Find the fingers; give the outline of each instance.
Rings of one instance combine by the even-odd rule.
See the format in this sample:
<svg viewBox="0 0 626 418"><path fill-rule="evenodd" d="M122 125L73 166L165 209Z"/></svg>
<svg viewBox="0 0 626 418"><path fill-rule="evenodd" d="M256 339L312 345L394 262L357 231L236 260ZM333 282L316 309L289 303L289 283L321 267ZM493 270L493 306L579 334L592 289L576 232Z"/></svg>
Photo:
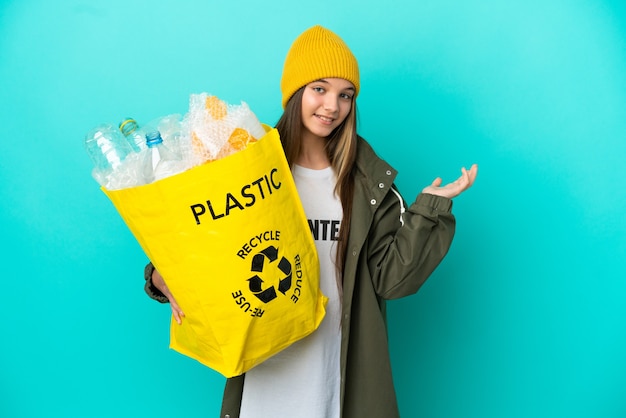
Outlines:
<svg viewBox="0 0 626 418"><path fill-rule="evenodd" d="M470 186L473 185L474 182L476 178L478 170L478 168L477 164L473 164L471 167L469 172Z"/></svg>
<svg viewBox="0 0 626 418"><path fill-rule="evenodd" d="M171 308L173 316L176 321L179 325L182 323L182 319L186 316L185 315L167 286L166 285L163 294L168 298Z"/></svg>
<svg viewBox="0 0 626 418"><path fill-rule="evenodd" d="M185 316L183 312L180 308L176 302L173 297L170 300L170 305L172 310L172 314L176 322L180 325L182 324L182 320Z"/></svg>
<svg viewBox="0 0 626 418"><path fill-rule="evenodd" d="M473 164L470 168L469 172L464 166L462 169L463 176L465 184L463 190L465 190L472 186L474 182L477 175L477 171L478 169L477 164Z"/></svg>
<svg viewBox="0 0 626 418"><path fill-rule="evenodd" d="M174 297L166 284L164 279L159 272L155 269L152 275L152 281L154 286L166 296L170 304L172 311L173 316L176 321L179 325L182 323L182 320L185 316L182 310L177 303Z"/></svg>
<svg viewBox="0 0 626 418"><path fill-rule="evenodd" d="M462 173L460 177L453 182L442 187L442 180L439 176L432 182L430 186L426 187L422 192L449 198L454 198L473 185L476 178L478 169L477 164L473 164L468 171L465 167L461 168Z"/></svg>
<svg viewBox="0 0 626 418"><path fill-rule="evenodd" d="M455 182L460 186L459 194L467 189L472 186L475 180L477 173L477 168L478 170L477 164L473 164L469 171L464 167L461 168L462 173L461 177Z"/></svg>
<svg viewBox="0 0 626 418"><path fill-rule="evenodd" d="M182 319L186 316L185 315L172 294L166 286L164 294L168 299L172 312L172 314L174 318L179 325L182 323Z"/></svg>
<svg viewBox="0 0 626 418"><path fill-rule="evenodd" d="M462 167L461 172L462 170L462 174L461 177L456 181L460 182L458 183L464 186L468 184L466 183L469 183L469 177L468 172L465 167Z"/></svg>

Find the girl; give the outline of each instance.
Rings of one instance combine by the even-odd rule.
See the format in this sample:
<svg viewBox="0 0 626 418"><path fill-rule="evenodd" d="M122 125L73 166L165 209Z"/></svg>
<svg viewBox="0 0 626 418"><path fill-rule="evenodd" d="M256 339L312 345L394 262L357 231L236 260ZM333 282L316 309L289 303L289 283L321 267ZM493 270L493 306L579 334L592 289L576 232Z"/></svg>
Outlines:
<svg viewBox="0 0 626 418"><path fill-rule="evenodd" d="M281 82L283 113L277 126L316 244L320 260L322 292L329 298L327 313L318 330L241 376L228 379L224 395L221 418L261 418L281 416L315 418L391 418L399 416L392 378L386 331L385 301L414 294L442 260L449 248L454 234L455 220L451 213L452 199L471 186L476 178L477 167L463 168L461 178L443 187L440 177L425 188L408 208L393 184L397 172L376 155L368 143L357 134L355 101L360 88L358 62L343 40L326 28L315 26L304 32L295 40L286 57ZM180 323L184 315L158 272L149 264L146 268L146 291L152 297L163 302L170 302L174 317Z"/></svg>

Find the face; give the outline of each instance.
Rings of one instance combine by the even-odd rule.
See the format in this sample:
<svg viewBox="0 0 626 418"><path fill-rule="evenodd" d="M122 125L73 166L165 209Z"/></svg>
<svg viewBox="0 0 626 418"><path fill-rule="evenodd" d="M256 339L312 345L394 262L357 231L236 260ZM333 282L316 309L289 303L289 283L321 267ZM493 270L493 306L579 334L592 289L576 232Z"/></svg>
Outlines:
<svg viewBox="0 0 626 418"><path fill-rule="evenodd" d="M306 85L303 92L302 101L302 120L305 131L305 134L309 134L319 138L326 138L343 122L351 110L355 89L353 84L345 79L337 78L325 78L313 82Z"/></svg>

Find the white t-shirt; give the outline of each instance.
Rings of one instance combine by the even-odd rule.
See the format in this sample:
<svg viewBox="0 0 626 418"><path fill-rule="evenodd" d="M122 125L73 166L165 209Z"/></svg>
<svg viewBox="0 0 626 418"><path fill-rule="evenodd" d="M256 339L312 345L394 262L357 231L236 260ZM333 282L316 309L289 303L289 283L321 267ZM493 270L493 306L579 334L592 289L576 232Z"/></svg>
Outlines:
<svg viewBox="0 0 626 418"><path fill-rule="evenodd" d="M296 186L313 234L320 262L320 286L323 293L329 298L324 319L317 330L246 373L240 416L242 418L260 418L285 416L293 418L340 418L340 379L341 309L335 265L337 241L342 214L342 206L334 191L336 177L331 168L316 170L295 166L293 172Z"/></svg>

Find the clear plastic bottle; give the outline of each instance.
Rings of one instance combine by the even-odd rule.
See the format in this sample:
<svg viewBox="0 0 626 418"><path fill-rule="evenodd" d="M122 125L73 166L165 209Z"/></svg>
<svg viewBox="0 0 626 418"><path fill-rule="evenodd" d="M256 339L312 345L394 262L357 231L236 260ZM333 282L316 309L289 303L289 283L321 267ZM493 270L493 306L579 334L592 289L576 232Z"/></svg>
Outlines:
<svg viewBox="0 0 626 418"><path fill-rule="evenodd" d="M138 124L135 119L131 118L126 118L120 122L119 129L124 135L127 139L131 146L135 152L140 152L147 148L146 143L146 132L140 128Z"/></svg>
<svg viewBox="0 0 626 418"><path fill-rule="evenodd" d="M180 156L181 156L180 142L180 138L182 134L182 116L179 114L171 114L157 119L148 123L149 130L157 130L160 132L165 144L171 151Z"/></svg>
<svg viewBox="0 0 626 418"><path fill-rule="evenodd" d="M108 179L115 170L119 168L128 155L133 153L133 149L127 140L115 126L111 124L102 124L97 126L86 134L84 141L85 148L94 165L92 175L100 185L105 185Z"/></svg>
<svg viewBox="0 0 626 418"><path fill-rule="evenodd" d="M146 144L147 148L144 152L144 156L142 168L142 173L146 184L178 173L183 171L183 163L179 156L166 147L159 131L152 131L146 135Z"/></svg>

